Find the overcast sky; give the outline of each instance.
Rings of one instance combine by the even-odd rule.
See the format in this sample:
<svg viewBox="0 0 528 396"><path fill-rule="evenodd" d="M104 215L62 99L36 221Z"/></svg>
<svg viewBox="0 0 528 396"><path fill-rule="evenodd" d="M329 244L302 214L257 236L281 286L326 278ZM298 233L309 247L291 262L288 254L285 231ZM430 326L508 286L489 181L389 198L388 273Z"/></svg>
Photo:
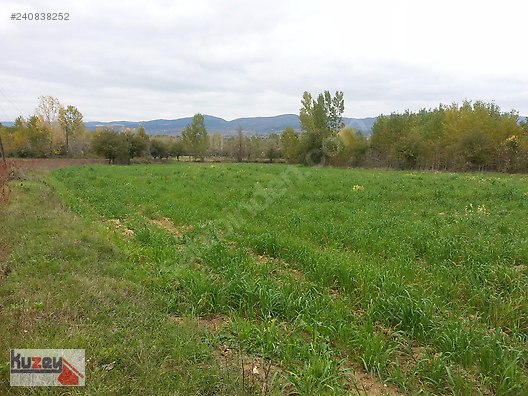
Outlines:
<svg viewBox="0 0 528 396"><path fill-rule="evenodd" d="M361 1L315 0L246 1L232 0L162 0L18 1L2 0L0 4L0 42L2 53L0 64L0 120L13 120L19 115L33 114L40 95L54 95L64 104L72 104L82 112L86 121L169 119L191 116L198 112L228 119L299 112L302 91L342 90L345 95L345 117L365 117L409 109L413 110L470 99L494 100L505 112L514 109L528 116L528 3L522 0L482 1L367 0ZM11 21L13 12L69 12L69 21Z"/></svg>

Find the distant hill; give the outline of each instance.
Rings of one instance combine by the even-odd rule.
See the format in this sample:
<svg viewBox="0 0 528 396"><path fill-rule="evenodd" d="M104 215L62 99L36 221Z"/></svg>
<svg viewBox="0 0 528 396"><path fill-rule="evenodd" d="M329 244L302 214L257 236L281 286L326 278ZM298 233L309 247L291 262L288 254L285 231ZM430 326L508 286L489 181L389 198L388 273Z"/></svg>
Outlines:
<svg viewBox="0 0 528 396"><path fill-rule="evenodd" d="M360 118L348 118L344 117L343 120L346 126L349 127L354 128L365 135L370 136L372 131L372 127L376 121L377 117Z"/></svg>
<svg viewBox="0 0 528 396"><path fill-rule="evenodd" d="M300 130L300 125L299 116L294 114L284 114L276 116L240 118L228 121L218 117L208 115L204 115L205 125L209 133L220 133L224 135L234 135L238 128L242 128L245 133L263 135L268 135L272 133L279 133L288 127L292 127L297 130ZM103 122L95 121L85 122L85 127L90 130L94 130L98 127L111 127L120 129L129 128L137 128L142 124L149 134L158 135L163 134L172 135L176 135L181 133L185 126L191 123L193 117L186 117L172 120L160 119L136 122L134 121L119 121ZM371 135L372 127L377 117L361 118L348 118L344 117L343 120L346 126L354 128L367 136ZM7 127L12 126L14 122L1 122L1 124ZM527 117L519 117L519 121L525 121Z"/></svg>
<svg viewBox="0 0 528 396"><path fill-rule="evenodd" d="M297 130L300 130L299 116L294 114L285 114L271 117L258 117L240 118L229 121L216 117L208 115L204 115L205 125L209 133L213 133L217 132L226 135L234 135L239 127L246 133L264 135L268 135L272 133L279 133L288 127L292 127ZM191 122L192 117L188 117L179 119L169 120L159 119L139 122L123 121L101 122L86 122L85 125L87 129L93 130L97 127L131 128L136 128L140 125L144 126L148 133L157 135L160 134L180 134L183 129ZM368 135L376 118L364 118L360 119L350 118L344 118L343 120L346 126L355 128L360 131Z"/></svg>

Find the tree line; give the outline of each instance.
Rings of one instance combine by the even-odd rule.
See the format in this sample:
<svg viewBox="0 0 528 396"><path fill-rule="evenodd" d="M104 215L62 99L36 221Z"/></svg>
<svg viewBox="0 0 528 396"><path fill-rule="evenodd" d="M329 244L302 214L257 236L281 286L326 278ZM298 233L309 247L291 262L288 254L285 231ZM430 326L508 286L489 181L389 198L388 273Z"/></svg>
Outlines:
<svg viewBox="0 0 528 396"><path fill-rule="evenodd" d="M498 171L509 172L528 172L528 123L519 121L519 116L516 111L502 112L497 104L491 103L466 101L461 104L441 105L437 108L415 112L394 113L388 116L380 116L374 125L370 144L374 158L386 166L405 169L460 170Z"/></svg>
<svg viewBox="0 0 528 396"><path fill-rule="evenodd" d="M61 155L82 155L87 146L85 141L89 138L85 133L82 114L75 106L69 105L64 106L56 98L49 96L41 96L34 114L26 118L19 116L12 127L7 128L0 125L0 139L5 155L15 157L47 157Z"/></svg>
<svg viewBox="0 0 528 396"><path fill-rule="evenodd" d="M286 128L282 133L265 136L246 135L240 127L234 136L226 137L218 133L210 135L206 129L203 114L197 113L179 136L150 136L142 126L137 129L116 130L109 128L99 128L94 132L85 130L82 113L74 106L64 106L55 98L49 96L41 97L34 114L27 118L19 117L11 128L0 127L0 143L6 156L21 157L79 156L99 155L112 163L129 163L133 158L146 157L161 159L188 157L200 162L209 156L218 160L251 161L273 161L278 160L309 165L384 167L400 169L465 170L516 172L528 172L528 122L520 122L517 111L504 112L494 103L464 101L461 105L441 105L436 108L414 112L409 111L379 116L374 124L371 136L366 136L352 128L346 128L343 122L344 102L343 92L337 91L333 94L326 91L315 96L308 92L303 93L299 115L301 130Z"/></svg>
<svg viewBox="0 0 528 396"><path fill-rule="evenodd" d="M67 157L84 157L97 156L105 158L111 163L128 164L135 158L176 159L186 156L196 161L202 161L207 157L213 157L218 160L257 161L267 160L271 162L281 157L279 135L263 136L247 136L240 127L235 136L226 137L218 133L209 135L205 127L203 115L198 113L193 118L190 124L185 127L180 136L150 136L142 125L137 129L97 128L95 132L84 129L82 113L74 106L63 106L58 99L50 96L39 97L39 102L34 114L25 118L19 115L12 127L3 127L0 123L0 154L4 157L21 157L42 158L62 156Z"/></svg>
<svg viewBox="0 0 528 396"><path fill-rule="evenodd" d="M314 98L310 92L304 92L301 102L300 116L301 132L297 132L292 128L288 128L281 133L281 153L285 160L291 163L301 163L307 165L358 166L365 165L369 150L369 142L367 138L353 128L346 128L343 121L342 115L344 111L344 93L337 90L333 96L328 90Z"/></svg>
<svg viewBox="0 0 528 396"><path fill-rule="evenodd" d="M119 131L107 128L98 130L94 133L92 140L92 149L95 154L108 159L112 163L130 163L131 159L138 157L150 157L161 160L172 158L178 160L184 156L196 161L204 161L207 157L219 161L268 161L272 162L281 157L280 144L280 136L276 134L264 137L246 135L240 127L235 136L226 137L219 133L209 134L206 129L203 114L196 113L190 124L186 126L182 132L181 136L149 136L142 126L135 130Z"/></svg>
<svg viewBox="0 0 528 396"><path fill-rule="evenodd" d="M316 165L386 167L400 169L419 169L426 170L528 172L528 121L521 121L516 111L504 112L494 103L465 101L461 104L441 105L433 109L423 109L417 112L408 111L379 116L373 126L371 135L368 139L353 129L344 127L341 116L344 109L343 92L336 92L334 96L326 91L314 99L308 91L304 93L300 111L301 133L291 129L283 131L281 138L283 155L288 161Z"/></svg>

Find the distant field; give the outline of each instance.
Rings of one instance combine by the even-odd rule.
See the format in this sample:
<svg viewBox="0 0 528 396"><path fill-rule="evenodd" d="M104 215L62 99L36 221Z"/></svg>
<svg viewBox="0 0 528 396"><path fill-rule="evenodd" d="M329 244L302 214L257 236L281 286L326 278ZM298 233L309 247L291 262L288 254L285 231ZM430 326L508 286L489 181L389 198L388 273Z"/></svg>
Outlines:
<svg viewBox="0 0 528 396"><path fill-rule="evenodd" d="M182 392L201 394L417 394L483 394L524 395L528 390L528 177L478 173L462 174L311 168L283 165L177 163L127 167L95 165L55 170L47 180L53 190L80 217L71 233L83 232L81 247L93 233L102 237L92 254L89 273L103 272L134 285L157 302L144 310L132 306L148 304L120 296L125 307L129 305L139 333L137 344L124 347L132 356L152 343L169 363L163 372L178 376L184 371L195 372ZM113 352L130 365L130 357L115 350L125 341L103 332L98 336L114 338L112 353L93 335L77 335L77 342L92 343L98 364L109 361ZM109 392L127 387L117 379L94 374L94 381ZM173 351L164 344L181 331L189 337L183 350ZM170 378L161 375L158 389L154 378L148 387L166 395L175 385ZM151 340L147 335L147 309L159 318ZM70 256L63 262L75 262L82 251L69 244ZM204 383L204 364L216 373ZM110 320L113 312L107 312L93 322ZM122 271L110 263L117 254ZM114 388L105 389L105 381L116 381ZM138 355L147 364L159 369L150 359ZM148 378L148 373L141 371L139 378ZM119 322L123 312L115 314Z"/></svg>

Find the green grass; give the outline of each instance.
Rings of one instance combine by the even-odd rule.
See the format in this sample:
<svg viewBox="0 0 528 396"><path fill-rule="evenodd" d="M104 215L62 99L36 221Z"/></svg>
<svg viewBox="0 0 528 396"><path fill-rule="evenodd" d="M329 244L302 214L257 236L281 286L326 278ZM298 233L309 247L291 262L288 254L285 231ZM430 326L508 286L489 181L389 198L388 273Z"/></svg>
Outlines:
<svg viewBox="0 0 528 396"><path fill-rule="evenodd" d="M9 348L86 348L87 383L85 388L78 390L74 389L62 394L87 394L91 395L248 394L251 388L242 386L235 370L224 363L216 356L210 333L206 328L191 321L176 321L170 318L168 306L173 298L151 286L151 278L156 278L142 262L131 260L128 251L121 249L115 235L100 224L96 224L75 215L65 207L41 176L32 176L13 185L13 193L8 205L1 208L1 223L0 244L8 246L9 254L0 264L3 273L9 273L4 279L0 279L0 391L0 395L58 394L57 388L9 388ZM103 367L114 361L116 366L108 371Z"/></svg>
<svg viewBox="0 0 528 396"><path fill-rule="evenodd" d="M156 394L259 394L261 384L240 369L239 361L255 359L272 368L265 380L267 393L314 394L355 394L367 391L356 371L363 370L406 394L479 394L524 395L528 388L528 177L493 174L411 173L390 171L311 168L283 165L212 164L181 164L120 167L99 165L57 170L46 181L28 180L16 191L16 199L4 210L11 240L21 240L10 256L11 273L1 283L0 298L8 319L0 328L8 346L23 338L25 346L85 347L89 356L87 392L125 394L153 388ZM217 330L199 325L198 316L222 322ZM102 365L114 360L122 364L108 373ZM23 320L33 323L27 333L15 325ZM229 348L227 356L218 355L219 348ZM1 377L5 380L9 371L4 364ZM155 359L160 356L171 363L165 365ZM28 294L20 285L21 281L32 291Z"/></svg>

